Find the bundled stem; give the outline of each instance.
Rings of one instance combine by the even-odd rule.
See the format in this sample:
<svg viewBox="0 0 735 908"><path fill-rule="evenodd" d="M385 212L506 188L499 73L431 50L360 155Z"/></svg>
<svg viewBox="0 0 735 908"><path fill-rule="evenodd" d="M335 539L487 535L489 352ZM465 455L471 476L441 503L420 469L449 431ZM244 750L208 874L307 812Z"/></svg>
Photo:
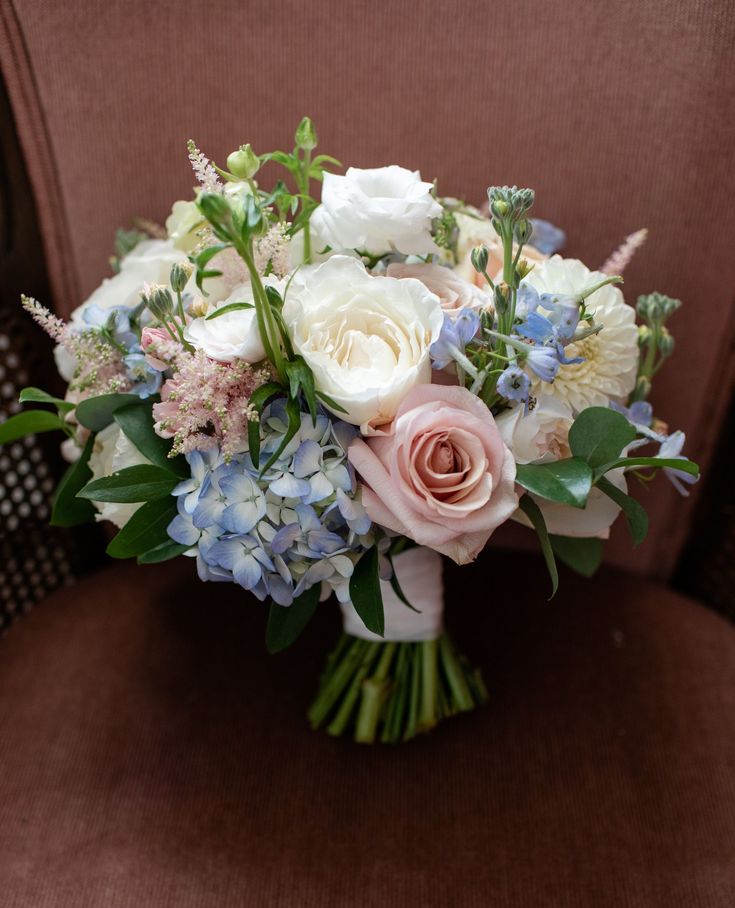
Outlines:
<svg viewBox="0 0 735 908"><path fill-rule="evenodd" d="M437 639L418 642L372 642L343 634L325 669L317 695L307 715L313 728L325 727L328 734L336 736L350 734L358 743L393 743L409 740L432 729L445 718L473 709L487 701L487 691L478 670L474 668L458 653L446 633Z"/></svg>

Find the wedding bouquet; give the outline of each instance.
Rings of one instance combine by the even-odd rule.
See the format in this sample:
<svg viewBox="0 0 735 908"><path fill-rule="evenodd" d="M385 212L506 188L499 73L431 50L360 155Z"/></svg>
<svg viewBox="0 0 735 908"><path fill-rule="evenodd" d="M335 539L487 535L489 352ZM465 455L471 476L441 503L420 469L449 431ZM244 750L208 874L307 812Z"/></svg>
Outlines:
<svg viewBox="0 0 735 908"><path fill-rule="evenodd" d="M260 154L243 145L219 169L190 142L189 155L198 183L192 200L176 202L164 229L147 222L119 235L113 275L65 323L29 297L22 304L57 343L57 364L69 387L63 400L29 387L19 400L52 407L21 412L0 425L0 443L31 433L59 430L70 466L55 495L52 523L66 527L97 518L120 528L106 551L147 565L182 555L194 558L200 581L235 583L269 605L265 642L274 653L294 642L321 602L335 595L343 614L345 634L330 658L309 716L313 725L366 742L404 740L431 728L442 718L471 709L488 696L479 673L461 656L443 629L442 554L461 565L476 558L501 523L514 520L536 532L555 592L558 559L589 576L597 567L610 526L622 511L636 545L647 535L646 513L627 488L660 468L684 495L698 468L681 454L685 436L654 417L648 398L653 378L674 348L665 322L681 303L657 293L640 297L634 309L622 298L620 274L646 232L635 233L597 272L555 253L565 240L562 231L530 216L535 194L529 189L490 187L484 210L440 195L436 186L401 166L342 170L337 160L314 152L318 139L308 117L297 127L294 151Z"/></svg>

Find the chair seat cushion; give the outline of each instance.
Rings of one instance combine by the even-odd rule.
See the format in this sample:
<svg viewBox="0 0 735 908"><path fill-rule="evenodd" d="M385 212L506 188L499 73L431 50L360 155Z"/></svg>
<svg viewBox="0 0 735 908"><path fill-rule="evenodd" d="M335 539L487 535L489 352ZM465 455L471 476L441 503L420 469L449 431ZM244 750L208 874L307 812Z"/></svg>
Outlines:
<svg viewBox="0 0 735 908"><path fill-rule="evenodd" d="M0 893L3 906L50 906L197 906L515 906L732 906L735 902L735 629L705 608L649 582L608 570L591 583L565 575L560 595L550 603L543 564L531 556L494 552L469 568L447 570L449 626L461 648L482 667L492 699L485 709L447 722L433 734L406 745L365 747L309 730L304 714L324 660L339 632L337 609L324 605L300 641L283 655L267 656L263 641L266 608L230 584L198 584L189 561L151 567L116 566L52 596L0 643Z"/></svg>

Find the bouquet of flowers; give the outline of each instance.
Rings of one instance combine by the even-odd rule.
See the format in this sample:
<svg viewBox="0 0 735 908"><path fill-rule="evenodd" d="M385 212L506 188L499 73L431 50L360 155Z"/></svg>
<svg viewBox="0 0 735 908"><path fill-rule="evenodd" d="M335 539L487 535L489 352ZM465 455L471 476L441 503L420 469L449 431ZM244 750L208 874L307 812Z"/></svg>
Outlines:
<svg viewBox="0 0 735 908"><path fill-rule="evenodd" d="M60 430L70 466L55 495L52 523L66 527L97 518L120 528L106 551L147 565L181 555L194 558L200 581L235 583L269 605L265 643L273 653L293 643L319 606L334 595L343 613L344 634L328 662L309 716L312 725L365 742L405 740L483 702L487 694L480 676L443 630L442 554L461 565L475 559L499 525L513 519L536 532L555 592L558 559L588 575L597 568L611 523L622 513L636 545L647 535L646 512L627 490L632 478L646 481L660 468L684 495L698 468L681 454L685 436L654 417L648 398L653 378L674 348L665 322L681 303L655 292L631 306L623 299L621 272L646 233L636 233L597 271L555 253L565 240L561 229L531 217L533 190L491 186L484 210L440 195L435 185L401 166L346 170L330 156L314 153L318 138L308 117L296 129L294 150L259 154L244 144L218 168L190 142L189 155L198 184L191 200L176 202L164 229L146 222L118 235L112 275L64 322L34 300L24 297L23 306L57 343L57 364L68 386L64 400L30 387L19 398L43 406L16 414L0 425L1 444L30 433Z"/></svg>

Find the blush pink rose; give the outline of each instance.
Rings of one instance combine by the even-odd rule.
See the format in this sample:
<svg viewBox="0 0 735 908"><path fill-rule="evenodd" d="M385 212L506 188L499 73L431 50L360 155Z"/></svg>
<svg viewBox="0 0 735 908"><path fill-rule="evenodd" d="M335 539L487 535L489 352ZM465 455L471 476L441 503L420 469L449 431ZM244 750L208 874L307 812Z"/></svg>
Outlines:
<svg viewBox="0 0 735 908"><path fill-rule="evenodd" d="M370 517L375 523L444 554L461 565L473 560L482 549L493 531L516 511L518 500L514 487L516 469L514 459L501 437L492 415L483 402L465 388L434 385L418 385L408 393L384 434L352 441L348 453L349 459L366 484L362 500Z"/></svg>
<svg viewBox="0 0 735 908"><path fill-rule="evenodd" d="M164 371L169 367L169 363L157 357L149 348L157 349L163 346L170 345L171 337L163 328L144 327L141 334L141 347L145 355L146 361L152 368L158 371Z"/></svg>

